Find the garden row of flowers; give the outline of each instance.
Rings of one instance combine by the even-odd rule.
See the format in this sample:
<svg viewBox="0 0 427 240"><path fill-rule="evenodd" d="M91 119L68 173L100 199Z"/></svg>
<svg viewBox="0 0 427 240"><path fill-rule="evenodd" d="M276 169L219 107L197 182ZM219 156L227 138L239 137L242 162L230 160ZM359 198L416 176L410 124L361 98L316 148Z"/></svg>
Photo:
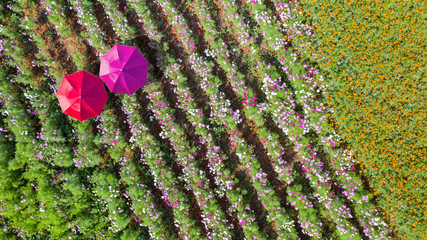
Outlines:
<svg viewBox="0 0 427 240"><path fill-rule="evenodd" d="M184 129L180 125L176 124L172 121L173 112L169 104L160 90L162 87L160 83L153 82L146 90L149 100L148 109L153 111L154 114L153 119L157 119L161 127L160 137L168 139L173 150L175 163L171 162L170 156L166 156L161 160L160 150L157 154L146 154L151 157L146 160L149 167L153 170L154 180L163 193L163 197L169 206L172 206L176 223L180 229L181 234L194 238L199 234L200 230L196 230L193 219L189 217L190 200L190 196L185 196L183 192L192 192L196 198L197 204L206 216L203 221L207 229L220 236L229 236L227 229L223 229L223 223L217 221L225 218L222 211L214 210L219 208L212 197L210 189L202 189L203 193L199 190L201 182L207 182L206 176L200 170L195 160L195 148L191 147L184 133ZM125 18L113 18L111 15L111 22L114 27L121 26L125 26ZM122 28L121 35L127 39L131 38L134 35L128 26ZM176 164L182 168L183 172L177 172L172 169L172 164ZM105 8L112 7L112 2L106 1L101 1ZM142 135L145 139L147 133L144 131ZM138 132L134 132L137 136L136 138L140 139ZM149 79L153 78L149 72ZM152 142L154 139L146 138ZM143 147L142 151L147 151ZM192 179L187 177L192 175Z"/></svg>
<svg viewBox="0 0 427 240"><path fill-rule="evenodd" d="M99 204L104 207L103 211L108 214L103 220L110 225L109 229L113 232L118 232L128 224L129 220L129 209L124 198L111 197L112 193L117 193L121 183L118 176L113 172L114 164L118 164L120 158L124 153L124 145L123 134L120 134L120 130L121 124L118 123L118 119L116 115L106 115L104 118L96 119L97 127L93 130L93 125L86 123L81 124L73 120L73 124L77 130L78 136L78 148L75 149L78 157L73 159L75 167L83 169L98 166L104 159L105 153L101 153L101 148L107 148L108 156L110 156L113 164L109 165L110 169L102 169L98 171L89 171L94 177L90 180L94 201L103 202ZM47 4L46 14L57 15L54 22L55 27L66 25L68 20L63 15L61 8L52 2ZM92 229L87 225L88 221L77 221L78 231L85 234ZM73 59L79 69L85 67L85 61ZM83 45L70 37L67 39L73 42L76 47ZM106 107L113 108L112 104ZM82 59L88 59L87 55ZM108 185L108 192L106 190Z"/></svg>
<svg viewBox="0 0 427 240"><path fill-rule="evenodd" d="M74 205L80 207L75 212L80 221L73 221L73 225L78 226L76 227L70 226L71 222L56 223L57 227L56 233L61 234L68 229L61 228L68 225L68 228L72 228L70 232L72 236L78 232L86 234L89 228L92 232L96 229L102 229L103 224L99 224L99 221L92 222L87 220L83 221L85 217L84 212L90 204L90 199L96 199L93 194L82 194L82 188L85 192L90 190L90 188L83 188L84 184L80 185L78 184L88 182L89 187L92 183L79 178L86 177L86 174L82 174L82 171L77 168L93 167L102 160L102 156L92 153L98 148L94 144L95 134L90 134L94 130L87 124L77 124L76 122L72 123L72 128L76 130L76 136L73 136L78 146L72 147L66 144L63 138L61 132L57 134L55 129L62 129L69 128L71 124L67 121L63 121L55 124L51 123L52 119L58 119L57 114L61 111L52 111L55 107L60 108L53 102L56 100L55 95L51 92L47 97L45 91L44 93L45 99L49 99L51 102L36 103L41 100L42 92L40 88L38 91L28 91L27 94L34 102L32 102L34 106L40 105L51 111L43 111L46 116L44 116L43 122L46 126L46 130L54 132L47 136L53 136L50 144L45 143L35 157L36 158L43 159L53 166L59 166L67 168L74 163L76 169L67 169L71 172L64 171L64 176L56 175L52 182L55 185L62 183L61 186L64 190L69 190L74 198L66 201L72 203L79 199L78 203L83 200L87 202ZM49 137L44 138L43 133L40 133L38 137L43 141L47 141ZM38 66L48 70L48 65L45 61L44 64ZM42 45L43 40L39 39L36 39L36 44ZM27 73L26 77L34 79L34 75L27 75L32 73L30 72ZM24 19L28 22L35 18L27 17ZM45 73L47 79L55 79L54 77L52 77ZM49 190L49 188L40 187L40 191L45 190ZM34 110L33 114L37 114L41 110ZM64 183L69 179L75 179L69 183ZM96 222L98 222L98 227L92 227ZM63 76L58 74L56 77L58 79ZM57 152L53 154L51 148ZM82 222L80 226L75 222ZM46 206L53 207L49 205L44 201ZM101 184L101 182L97 182L97 186ZM43 194L41 196L45 195L49 197L49 194ZM100 235L96 231L94 235ZM34 23L29 26L36 26ZM63 140L59 143L53 140L59 141ZM41 130L44 131L44 125ZM118 125L113 128L117 129ZM58 171L62 173L62 169ZM66 173L68 177L64 177ZM128 216L125 220L129 220ZM84 160L86 164L82 163ZM42 56L40 53L38 56ZM62 137L61 139L57 137Z"/></svg>
<svg viewBox="0 0 427 240"><path fill-rule="evenodd" d="M140 226L148 226L151 235L158 237L164 234L165 229L162 228L162 224L159 224L160 218L156 209L153 196L150 197L150 190L146 188L140 188L143 186L138 183L141 181L147 181L147 177L138 178L140 181L129 181L129 171L120 170L120 174L121 178L128 187L127 194L123 194L128 198L131 198L132 202L130 209L137 216ZM97 142L114 144L114 147L121 149L130 143L123 139L123 134L117 131L116 127L111 125L100 127L102 135ZM120 152L118 152L111 146L106 148L108 149L112 157L123 167L120 168L129 168L133 164L128 158L121 157ZM79 1L75 6L77 9L79 15L91 16L96 15L91 7L91 3L87 1ZM104 115L99 118L108 123L110 119L114 115ZM123 235L132 240L133 233L128 230ZM119 226L117 226L116 231L124 229L126 221L125 221ZM149 158L156 158L157 154L148 153ZM127 118L127 123L133 128L134 124ZM122 102L123 104L122 110L125 112L126 103ZM117 192L117 183L112 190ZM112 217L118 212L114 210ZM105 39L97 39L106 42L108 41ZM134 138L133 135L130 141L131 144ZM157 148L150 147L149 149L155 150ZM97 49L97 53L102 51L101 49ZM83 9L85 9L85 13L83 15ZM96 28L96 24L91 26ZM158 148L156 153L160 153ZM134 190L130 192L129 188ZM103 4L109 4L108 2ZM110 133L110 135L104 133Z"/></svg>
<svg viewBox="0 0 427 240"><path fill-rule="evenodd" d="M112 174L104 171L103 174L110 174L109 183L102 182L102 178L98 178L98 188L96 191L103 196L102 201L106 202L109 210L108 219L112 221L113 225L110 230L120 232L126 228L129 221L129 215L123 213L124 209L136 215L141 226L146 226L150 228L150 233L155 233L154 236L160 236L163 232L156 209L153 196L150 197L150 189L145 188L141 189L138 187L134 189L135 183L129 181L128 171L123 171L123 168L127 168L133 164L129 158L123 156L125 151L131 151L129 139L125 139L124 134L121 130L122 123L118 120L116 114L105 114L95 119L101 123L97 127L100 133L97 137L94 142L97 143L97 147L107 149L111 158L115 164L119 164L121 169L118 176L110 175ZM80 1L78 2L73 2L73 7L77 9L78 15L85 16L94 19L96 14L92 7L92 3L88 1ZM127 229L120 235L126 239L134 239L135 232ZM98 42L108 42L104 33L99 36L92 36ZM127 187L136 190L132 191L126 190L126 193L119 191L120 185L124 183ZM95 45L97 54L102 54L104 50L102 45ZM97 23L92 21L90 26L89 33L94 32L90 29L97 29ZM127 201L117 196L117 192L129 200ZM122 110L123 112L124 102L120 97L118 105L123 104ZM111 197L109 192L116 193L115 197ZM141 177L140 181L147 181L146 177ZM126 118L127 124L132 125L132 123ZM95 31L102 33L99 28ZM132 206L123 206L127 203ZM135 184L139 184L138 180ZM93 175L98 177L98 174Z"/></svg>
<svg viewBox="0 0 427 240"><path fill-rule="evenodd" d="M33 43L30 30L22 27L31 19L19 19L16 14L12 19L22 23L12 24L6 27L12 26L15 33L9 36L9 45L6 50L9 56L16 55L16 59L9 59L10 68L18 69L18 74L14 75L12 71L8 71L10 79L5 77L3 92L8 95L7 100L15 96L20 96L12 107L16 110L5 112L7 117L13 121L8 127L13 128L31 127L24 131L17 129L17 136L23 136L23 140L18 137L18 141L15 145L16 149L15 158L6 165L7 172L21 172L17 170L25 168L23 175L13 175L17 178L7 177L8 180L14 180L15 184L1 185L9 191L15 190L20 196L20 202L10 206L11 202L5 205L5 215L12 219L18 217L21 221L12 221L11 227L21 228L24 233L34 227L34 219L39 219L44 226L52 226L59 225L66 226L68 221L64 219L62 211L64 204L47 204L63 195L62 189L57 186L60 177L56 175L60 171L58 167L52 167L56 164L60 167L62 160L66 165L72 155L72 148L65 145L66 141L63 135L60 118L47 118L46 112L55 113L55 109L48 105L54 98L41 98L43 90L38 86L26 85L36 78L29 69L22 71L20 67L27 65L23 61L28 56L24 50L30 48ZM32 66L43 64L48 65L36 59L31 62ZM64 195L64 200L72 203L76 200ZM16 103L26 103L24 108L16 108ZM19 123L14 120L17 116L26 122ZM33 204L40 204L40 212L37 206L35 209ZM63 228L57 228L56 232L60 232ZM17 189L26 189L23 192ZM15 197L8 200L19 199ZM31 181L27 183L24 179Z"/></svg>
<svg viewBox="0 0 427 240"><path fill-rule="evenodd" d="M252 111L259 116L250 115L249 118L254 120L258 123L253 127L256 127L265 148L269 149L269 154L277 164L274 169L279 172L279 176L282 176L284 181L291 184L291 178L289 172L290 168L286 166L284 160L280 159L283 148L278 142L278 136L266 130L263 123L265 120L260 113L259 109L263 109L262 103L257 105L253 104L249 104L245 106L245 112L250 112ZM212 41L211 47L216 50L210 50L214 53L210 56L218 56L217 61L227 72L231 77L238 71L236 66L232 63L227 64L228 60L226 60L228 56L231 52L224 47L225 50L221 51ZM250 89L245 87L243 74L239 73L240 78L233 79L232 85L235 91L238 92L241 97L247 101L247 96L255 97L255 93L249 93ZM215 24L209 20L203 25L207 29L216 29ZM191 7L196 11L199 9L205 9L206 6L200 6L195 4ZM288 229L284 229L281 225L279 233L285 235ZM211 19L210 16L200 14L201 19ZM229 46L233 43L223 43L222 46ZM285 223L290 221L276 221L276 223ZM272 216L279 215L272 210ZM214 34L212 38L216 37L221 34ZM215 41L220 43L222 42L219 38ZM298 211L306 211L306 209L302 208ZM303 195L300 193L292 192L294 194ZM305 223L305 219L301 219ZM304 226L308 224L301 224ZM265 144L268 140L269 143Z"/></svg>
<svg viewBox="0 0 427 240"><path fill-rule="evenodd" d="M243 168L249 172L248 176L252 179L252 174L256 173L260 171L260 165L253 156L252 149L248 148L243 137L240 136L244 134L238 129L237 124L241 121L238 117L240 111L231 109L226 112L235 114L234 116L229 118L225 115L217 120L224 125L228 132L234 132L230 136L230 145L235 149ZM193 46L185 49L190 56L189 63L195 71L197 73L205 77L209 86L214 85L207 94L211 98L215 99L215 101L210 101L213 105L217 102L220 102L216 99L221 99L221 92L218 91L218 87L221 83L217 77L208 74L212 72L212 62L208 60L204 60L203 57L198 57L197 53L193 50L191 50ZM272 194L274 191L271 185L267 184L261 188L255 188L258 196L263 206L274 214L268 213L268 221L274 220L281 217L281 221L277 220L276 222L283 222L287 220L289 222L286 215L282 217L275 212L280 210L279 200L271 201L272 198L278 198ZM182 42L186 41L193 42L191 32L184 29L188 25L184 18L181 17L176 9L175 11L172 6L167 3L162 3L162 5L166 10L168 17L173 18L170 22L178 28L180 28L177 33L181 33L180 40ZM228 107L230 104L225 99L223 106ZM212 106L213 113L219 106ZM203 66L205 67L201 69L193 66L195 65ZM254 181L250 179L251 185L254 185ZM222 107L223 115L226 108ZM216 81L216 84L212 84L211 81ZM279 234L285 234L285 232L279 232ZM208 78L217 78L212 80ZM270 193L268 196L265 192ZM262 191L263 187L266 191ZM218 94L216 97L214 93ZM185 58L184 61L188 61Z"/></svg>
<svg viewBox="0 0 427 240"><path fill-rule="evenodd" d="M216 174L216 180L218 180L217 183L219 186L223 185L225 186L217 189L222 192L222 195L224 195L224 190L229 189L227 194L233 194L231 190L231 186L227 186L224 184L234 183L233 179L230 179L230 176L223 176L226 171L221 171L217 168L222 165L220 165L221 160L218 156L218 155L209 160L213 162L209 165L215 165L217 166L215 170ZM191 111L198 112L197 108L192 108L194 109L189 108L192 104L193 100L189 99L189 92L185 94L181 94L181 99L188 99L184 104L179 104L182 108L187 109L191 116L193 116L193 119L198 120L199 123L194 125L198 131L202 130L202 141L211 142L214 141L206 141L205 139L213 138L208 135L206 135L206 131L201 127L203 123L200 122L199 114L191 114ZM187 84L184 77L179 74L178 72L174 71L168 66L166 72L173 74L176 72L175 75L178 74L177 79L183 78L184 81L180 81L181 84L177 85L185 85ZM179 92L188 91L188 89L184 89L176 88L179 95ZM239 198L233 197L233 200L235 201ZM147 17L143 19L147 21ZM245 220L240 222L246 222ZM152 31L154 30L150 30L150 32ZM191 118L190 116L190 120L192 120ZM214 230L214 234L216 234L215 232ZM221 158L224 159L225 157ZM254 219L247 219L250 220ZM170 57L167 58L170 59ZM209 214L208 217L209 219Z"/></svg>
<svg viewBox="0 0 427 240"><path fill-rule="evenodd" d="M54 206L53 202L60 199L72 203L78 200L63 193L63 188L59 186L63 177L59 176L62 171L57 167L52 167L54 161L61 162L64 157L69 158L73 152L66 152L68 148L58 147L60 141L65 139L57 134L55 128L41 127L40 132L37 132L33 124L40 124L43 120L31 118L39 111L43 111L43 107L38 106L31 101L26 99L23 93L28 96L32 96L37 91L32 91L23 87L22 89L16 88L19 84L19 76L15 75L10 71L6 71L9 75L3 79L13 82L1 90L8 95L7 98L2 100L6 104L6 108L4 112L6 116L6 122L11 121L6 128L10 128L10 134L16 135L15 152L14 158L2 158L4 167L4 179L8 181L1 184L3 193L10 193L8 194L2 194L2 202L4 207L2 209L2 215L8 217L13 224L8 227L22 229L18 235L26 236L35 226L34 219L38 219L43 226L58 226L53 233L57 233L63 231L62 226L67 226L69 222L64 217L62 211L66 205L61 202ZM76 213L83 212L75 208ZM15 85L15 90L9 87ZM50 138L44 135L52 134ZM17 217L20 221L14 221ZM24 102L28 103L25 105L21 104ZM15 98L19 96L19 100ZM23 130L28 127L24 132Z"/></svg>

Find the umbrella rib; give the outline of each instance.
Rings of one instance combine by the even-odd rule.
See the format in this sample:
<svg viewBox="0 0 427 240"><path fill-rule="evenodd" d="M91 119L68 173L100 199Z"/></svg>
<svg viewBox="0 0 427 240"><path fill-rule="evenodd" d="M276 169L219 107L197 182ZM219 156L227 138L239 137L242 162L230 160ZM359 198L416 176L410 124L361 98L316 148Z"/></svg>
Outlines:
<svg viewBox="0 0 427 240"><path fill-rule="evenodd" d="M126 69L139 68L147 66L147 68L149 64L147 64L143 63L139 65L135 65L130 67L126 67L126 66L125 64Z"/></svg>
<svg viewBox="0 0 427 240"><path fill-rule="evenodd" d="M68 78L66 78L60 83L64 82L65 79L65 83L63 84L68 84L71 88L72 89L76 91L78 91L76 87L73 86L70 82ZM62 87L63 88L66 86ZM59 88L58 90L60 90Z"/></svg>
<svg viewBox="0 0 427 240"><path fill-rule="evenodd" d="M93 113L96 115L98 115L98 114L86 101L84 102L87 106L92 112Z"/></svg>
<svg viewBox="0 0 427 240"><path fill-rule="evenodd" d="M125 90L126 88L129 93L129 88L126 81L122 81L120 82L123 86L124 84ZM119 76L123 76L123 78L125 78L124 73L125 72L121 72Z"/></svg>
<svg viewBox="0 0 427 240"><path fill-rule="evenodd" d="M139 80L133 76L134 75L128 74L128 77L137 81ZM126 86L129 92L131 92L131 90L130 90L128 85L127 84L126 82Z"/></svg>

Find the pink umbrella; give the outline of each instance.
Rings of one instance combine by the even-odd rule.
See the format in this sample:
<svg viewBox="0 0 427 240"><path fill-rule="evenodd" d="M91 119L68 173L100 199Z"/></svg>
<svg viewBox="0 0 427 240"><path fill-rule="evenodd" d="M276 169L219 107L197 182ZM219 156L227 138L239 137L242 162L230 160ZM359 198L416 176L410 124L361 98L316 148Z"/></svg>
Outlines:
<svg viewBox="0 0 427 240"><path fill-rule="evenodd" d="M83 70L79 72L64 76L60 86L56 94L63 112L68 115L81 121L100 115L101 112L108 98L107 93L101 79Z"/></svg>
<svg viewBox="0 0 427 240"><path fill-rule="evenodd" d="M107 86L111 92L122 93L131 95L140 88L147 82L148 62L142 55L136 47L121 45L117 44L101 57L100 72L99 76Z"/></svg>

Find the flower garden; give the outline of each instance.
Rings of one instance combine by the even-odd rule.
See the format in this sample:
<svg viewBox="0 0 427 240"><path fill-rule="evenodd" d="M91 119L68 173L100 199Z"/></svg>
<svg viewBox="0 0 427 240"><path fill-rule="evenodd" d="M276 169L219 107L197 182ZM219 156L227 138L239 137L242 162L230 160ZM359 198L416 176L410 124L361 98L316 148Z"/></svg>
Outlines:
<svg viewBox="0 0 427 240"><path fill-rule="evenodd" d="M374 1L192 0L9 0L0 4L0 60L2 68L0 75L0 211L0 239L421 239L426 237L425 150L425 98L426 94L425 69L425 3L418 1L398 2ZM55 94L64 76L82 70L96 75L99 71L99 58L117 43L137 47L149 64L147 84L130 96L107 91L109 99L100 115L83 121L77 121L62 112Z"/></svg>

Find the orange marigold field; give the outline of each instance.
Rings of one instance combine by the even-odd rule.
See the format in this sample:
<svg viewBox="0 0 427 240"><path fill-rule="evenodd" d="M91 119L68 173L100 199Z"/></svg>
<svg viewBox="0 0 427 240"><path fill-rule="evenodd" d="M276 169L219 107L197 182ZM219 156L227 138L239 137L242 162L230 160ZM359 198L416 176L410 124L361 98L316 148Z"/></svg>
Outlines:
<svg viewBox="0 0 427 240"><path fill-rule="evenodd" d="M329 85L325 102L335 110L331 116L337 122L339 134L346 138L350 146L357 151L357 161L364 167L363 174L368 178L379 205L384 211L400 237L404 239L427 239L427 222L426 157L427 87L426 76L427 46L426 2L422 0L406 1L378 0L374 1L364 0L350 1L302 0L303 6L301 10L305 12L307 21L314 27L315 36L303 35L297 40L302 54L316 63L323 72L325 79L322 84Z"/></svg>

